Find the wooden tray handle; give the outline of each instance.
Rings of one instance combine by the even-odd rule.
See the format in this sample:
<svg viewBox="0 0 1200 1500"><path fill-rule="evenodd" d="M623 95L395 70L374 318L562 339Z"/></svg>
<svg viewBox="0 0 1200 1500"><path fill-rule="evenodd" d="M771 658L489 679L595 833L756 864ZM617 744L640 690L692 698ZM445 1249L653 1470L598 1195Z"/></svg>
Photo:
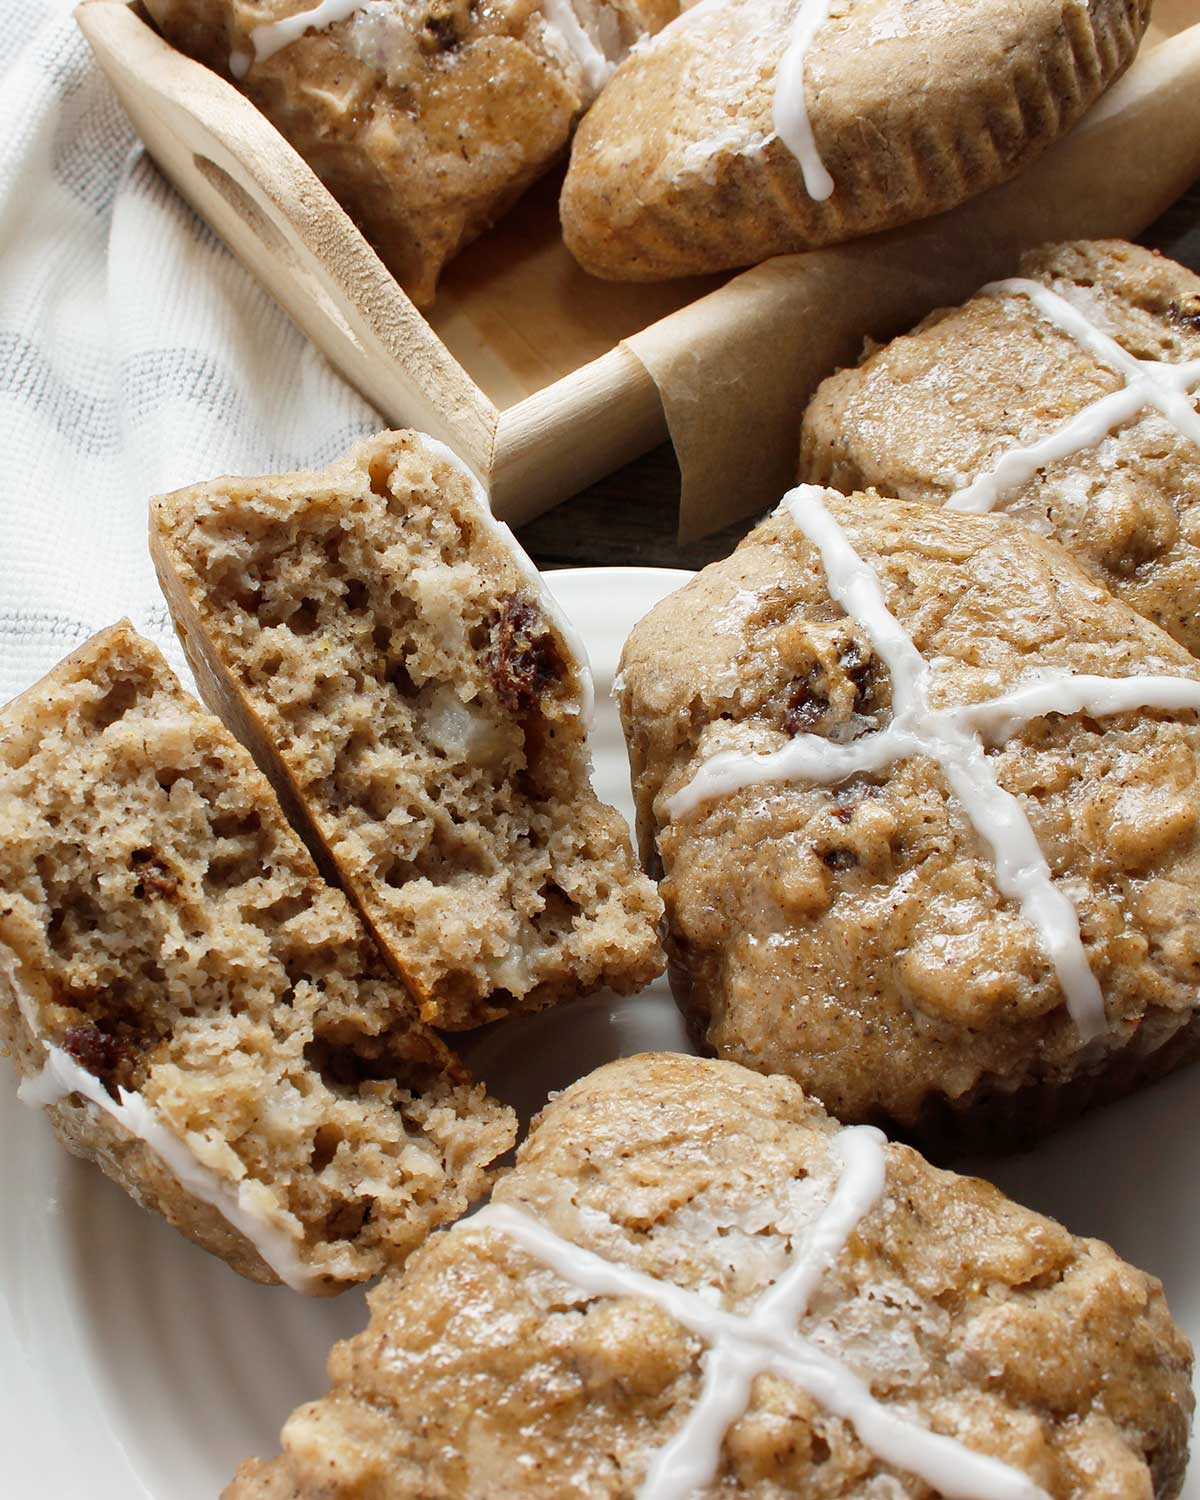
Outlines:
<svg viewBox="0 0 1200 1500"><path fill-rule="evenodd" d="M253 105L214 72L176 52L121 0L84 0L75 13L79 24L153 158L185 198L282 305L301 328L391 424L415 426L446 442L489 484L491 478L498 412L440 342L316 175Z"/></svg>

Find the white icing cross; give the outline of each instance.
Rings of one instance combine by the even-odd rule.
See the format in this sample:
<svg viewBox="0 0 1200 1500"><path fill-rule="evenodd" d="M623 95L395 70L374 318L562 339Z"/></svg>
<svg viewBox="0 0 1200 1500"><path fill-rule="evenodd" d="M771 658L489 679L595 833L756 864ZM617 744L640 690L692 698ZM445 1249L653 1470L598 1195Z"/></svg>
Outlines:
<svg viewBox="0 0 1200 1500"><path fill-rule="evenodd" d="M892 718L886 728L841 746L815 734L798 734L780 749L769 753L719 752L704 762L689 783L667 800L666 811L672 820L687 816L705 802L760 783L799 781L829 785L859 774L874 774L912 756L926 756L939 764L977 834L991 847L998 890L1018 905L1023 918L1034 928L1059 980L1070 1014L1085 1041L1103 1034L1106 1024L1103 997L1084 950L1075 906L1055 883L1035 833L1019 799L1000 786L980 734L997 744L1032 720L1052 713L1106 716L1137 708L1200 709L1200 680L1156 674L1119 679L1048 672L987 703L936 710L929 704L930 667L886 604L877 574L856 552L816 487L802 485L786 496L781 506L820 553L831 597L862 627L892 676Z"/></svg>
<svg viewBox="0 0 1200 1500"><path fill-rule="evenodd" d="M687 1500L717 1480L725 1434L749 1407L755 1377L770 1371L805 1391L831 1413L851 1423L864 1446L883 1462L923 1480L948 1500L1049 1500L1039 1486L1009 1465L898 1415L873 1397L865 1381L794 1330L822 1277L843 1251L852 1232L882 1196L885 1180L884 1136L874 1128L858 1126L839 1131L832 1145L844 1169L832 1197L792 1257L790 1266L747 1315L732 1314L693 1291L604 1258L565 1239L512 1205L492 1203L461 1226L467 1230L493 1229L504 1234L553 1273L589 1297L633 1297L654 1302L707 1346L700 1395L682 1426L652 1460L637 1500Z"/></svg>
<svg viewBox="0 0 1200 1500"><path fill-rule="evenodd" d="M946 502L946 508L984 514L1020 490L1041 468L1099 444L1108 434L1149 406L1159 411L1183 437L1200 445L1200 417L1187 393L1200 386L1200 360L1177 364L1136 358L1088 320L1076 306L1040 283L1022 277L986 284L979 295L1028 297L1044 318L1077 343L1098 362L1124 378L1123 387L1100 398L1082 409L1063 427L1027 447L1015 447L1003 453L990 471L981 474Z"/></svg>
<svg viewBox="0 0 1200 1500"><path fill-rule="evenodd" d="M807 194L815 201L825 201L832 195L835 185L819 154L807 108L804 74L809 49L818 31L828 18L831 0L797 0L797 11L792 23L792 36L777 70L772 107L774 131L799 162Z"/></svg>

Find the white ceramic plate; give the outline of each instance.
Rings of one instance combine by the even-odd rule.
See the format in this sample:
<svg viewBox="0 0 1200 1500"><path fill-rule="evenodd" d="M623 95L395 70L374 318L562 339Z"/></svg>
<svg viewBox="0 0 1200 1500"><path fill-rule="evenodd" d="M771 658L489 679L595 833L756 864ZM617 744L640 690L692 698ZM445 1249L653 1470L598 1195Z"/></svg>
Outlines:
<svg viewBox="0 0 1200 1500"><path fill-rule="evenodd" d="M46 1119L17 1103L10 1064L0 1065L0 1496L39 1500L214 1500L244 1456L277 1452L279 1427L293 1406L325 1390L324 1362L331 1343L358 1330L366 1320L362 1293L321 1301L250 1284L139 1208L95 1169L71 1158L56 1144ZM470 1048L471 1065L527 1118L555 1090L612 1057L649 1048L687 1049L686 1038L664 981L632 1001L598 997L537 1017L490 1029ZM665 569L575 569L548 575L550 585L586 640L596 675L595 781L600 795L633 817L628 768L617 712L609 694L621 648L634 623L689 575Z"/></svg>
<svg viewBox="0 0 1200 1500"><path fill-rule="evenodd" d="M6 1063L0 1086L0 1494L39 1500L214 1500L243 1456L276 1453L278 1430L291 1407L325 1390L324 1361L331 1342L359 1330L366 1318L361 1292L325 1302L247 1283L136 1206L97 1172L62 1153L43 1118L18 1105ZM1194 1338L1200 1337L1200 1209L1191 1144L1200 1138L1200 1076L1194 1069L1080 1123L1026 1156L980 1167L1004 1188L1078 1232L1102 1236L1131 1261L1164 1278L1174 1315ZM593 999L489 1031L471 1046L471 1065L527 1117L556 1089L614 1056L651 1048L688 1049L684 1032L662 982L634 1000ZM631 814L628 771L617 715L608 695L622 644L634 622L688 575L650 569L590 569L551 574L549 582L587 641L597 678L596 779L599 794ZM1184 1494L1200 1500L1200 1463Z"/></svg>

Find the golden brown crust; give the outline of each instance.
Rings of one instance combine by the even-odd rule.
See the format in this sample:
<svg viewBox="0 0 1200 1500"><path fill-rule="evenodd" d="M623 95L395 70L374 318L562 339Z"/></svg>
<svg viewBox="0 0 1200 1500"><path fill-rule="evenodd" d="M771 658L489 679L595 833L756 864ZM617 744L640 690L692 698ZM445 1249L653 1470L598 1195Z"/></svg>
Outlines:
<svg viewBox="0 0 1200 1500"><path fill-rule="evenodd" d="M490 1182L489 1164L513 1143L514 1116L472 1085L458 1059L417 1020L412 999L391 976L341 893L324 885L246 751L182 690L159 653L124 623L96 636L0 713L0 1033L22 1079L35 1080L55 1057L91 1076L92 1099L76 1089L44 1098L57 1135L72 1153L94 1162L136 1200L246 1276L331 1293L399 1262L437 1225L456 1216Z"/></svg>
<svg viewBox="0 0 1200 1500"><path fill-rule="evenodd" d="M1057 882L1078 909L1084 950L1105 996L1108 1034L1083 1047L1035 930L997 890L994 858L932 761L917 758L825 788L783 783L752 786L669 822L665 802L717 748L773 749L800 729L846 742L889 721L892 684L863 631L831 604L823 567L788 515L764 521L731 557L710 567L639 623L624 650L622 709L632 761L643 859L661 861L672 957L687 976L685 1003L709 1048L752 1067L791 1074L844 1120L890 1118L909 1130L946 1125L938 1111L1019 1105L1022 1090L1037 1091L1036 1126L1051 1124L1044 1097L1072 1084L1077 1097L1111 1068L1110 1083L1186 1057L1200 967L1200 734L1195 713L1139 712L1102 719L1073 715L1037 719L989 756L1000 785L1019 798ZM949 703L984 701L1043 668L1116 677L1155 671L1200 680L1200 667L1180 646L1091 583L1059 547L1000 517L967 517L920 504L827 493L827 506L880 577L890 606L927 659L938 659L933 682Z"/></svg>
<svg viewBox="0 0 1200 1500"><path fill-rule="evenodd" d="M799 163L775 133L772 105L777 67L788 44L799 0L734 0L691 18L686 15L625 62L578 129L561 203L566 244L587 271L614 279L651 280L749 265L775 254L843 241L943 211L1018 172L1071 126L1132 60L1148 20L1150 0L1029 0L986 0L965 7L950 0L927 0L915 9L903 0L852 0L820 28L807 57L805 94L817 149L836 186L831 197L818 203L806 191Z"/></svg>
<svg viewBox="0 0 1200 1500"><path fill-rule="evenodd" d="M356 222L403 287L418 304L431 302L442 266L495 220L559 157L595 86L535 0L374 0L344 22L304 36L252 66L239 85L310 165ZM178 48L228 76L232 54L253 55L252 29L312 8L308 0L148 0L148 9L165 36ZM596 35L617 54L676 14L675 0L600 0L579 10L594 14Z"/></svg>
<svg viewBox="0 0 1200 1500"><path fill-rule="evenodd" d="M1121 1262L1111 1251L1013 1203L986 1183L933 1169L909 1148L886 1147L886 1188L823 1279L798 1330L863 1377L883 1403L1022 1470L1058 1500L1169 1500L1181 1485L1191 1407L1189 1346L1169 1317L1159 1284ZM449 1500L484 1493L543 1500L634 1500L650 1460L690 1413L698 1393L702 1346L653 1301L585 1297L499 1233L473 1231L469 1220L435 1240L372 1296L368 1330L332 1351L330 1394L294 1412L284 1430L281 1460L244 1465L225 1500ZM787 1266L788 1251L828 1200L839 1170L831 1149L837 1127L788 1080L676 1055L646 1055L613 1063L575 1084L547 1108L495 1196L599 1255L692 1289L703 1286L729 1309L744 1313ZM725 1436L719 1492L730 1497L932 1500L931 1489L877 1461L849 1426L783 1379L759 1377L750 1408Z"/></svg>
<svg viewBox="0 0 1200 1500"><path fill-rule="evenodd" d="M622 818L591 790L584 708L586 670L511 545L490 527L464 471L415 433L372 438L324 473L216 481L154 501L151 545L159 573L203 692L271 777L311 848L354 898L390 961L420 1000L425 1020L458 1030L603 987L630 993L662 971L657 893L636 867Z"/></svg>
<svg viewBox="0 0 1200 1500"><path fill-rule="evenodd" d="M301 1493L292 1481L282 1459L267 1463L257 1459L249 1459L240 1466L233 1482L223 1493L223 1500L302 1500Z"/></svg>
<svg viewBox="0 0 1200 1500"><path fill-rule="evenodd" d="M934 1162L952 1164L967 1155L1001 1154L1029 1149L1046 1136L1088 1112L1125 1097L1200 1059L1200 1020L1199 1016L1166 1034L1145 1039L1136 1035L1124 1046L1107 1053L1094 1067L1076 1072L1066 1081L1034 1082L1011 1087L1002 1079L985 1076L964 1094L950 1101L944 1093L930 1093L910 1119L901 1123L882 1108L871 1116L896 1139L915 1145ZM694 959L669 929L663 935L668 954L669 983L695 1051L702 1056L716 1056L708 1031L723 1004L720 968Z"/></svg>
<svg viewBox="0 0 1200 1500"><path fill-rule="evenodd" d="M943 503L981 474L989 473L1001 455L1064 428L1083 407L1121 387L1123 380L1048 322L1025 296L977 296L961 307L936 311L909 334L868 352L860 365L825 380L804 415L801 439L800 477L846 491L868 487L907 499ZM1200 646L1200 448L1148 407L1097 444L1044 467L1003 501L998 508L1061 542L1093 578L1196 653ZM1023 257L1021 274L1065 296L1099 328L1139 358L1179 363L1200 359L1200 276L1160 255L1121 241L1082 241L1044 247Z"/></svg>

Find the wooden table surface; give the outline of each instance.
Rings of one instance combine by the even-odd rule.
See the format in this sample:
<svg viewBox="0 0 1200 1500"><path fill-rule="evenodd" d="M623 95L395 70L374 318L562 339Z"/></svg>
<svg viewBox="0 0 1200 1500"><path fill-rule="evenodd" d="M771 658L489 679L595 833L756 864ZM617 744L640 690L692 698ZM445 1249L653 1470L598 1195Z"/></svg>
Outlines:
<svg viewBox="0 0 1200 1500"><path fill-rule="evenodd" d="M526 548L541 567L631 565L696 568L725 555L753 523L752 519L682 547L675 538L679 475L672 448L666 443L522 528L519 533ZM1142 243L1154 247L1200 273L1200 180L1140 238Z"/></svg>

